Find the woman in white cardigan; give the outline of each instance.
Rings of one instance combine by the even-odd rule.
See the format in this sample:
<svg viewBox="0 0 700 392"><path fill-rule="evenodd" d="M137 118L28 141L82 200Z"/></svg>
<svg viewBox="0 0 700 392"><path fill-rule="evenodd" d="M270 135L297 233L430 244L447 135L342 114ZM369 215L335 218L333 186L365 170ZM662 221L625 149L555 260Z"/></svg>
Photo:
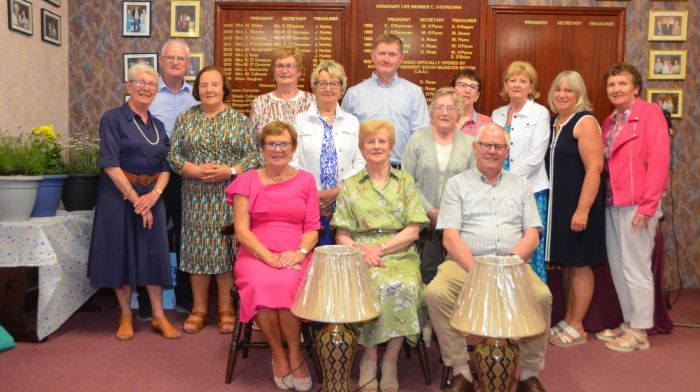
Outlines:
<svg viewBox="0 0 700 392"><path fill-rule="evenodd" d="M544 227L542 232L546 232L546 224L549 183L544 163L550 137L550 117L548 109L533 100L541 96L537 89L538 76L530 62L516 61L509 65L504 74L504 86L500 96L509 104L496 109L492 114L492 121L506 129L511 138L510 155L504 164L504 169L527 178L533 189L540 216ZM544 259L544 234L542 234L539 245L532 257L532 267L541 279L546 282L546 271Z"/></svg>
<svg viewBox="0 0 700 392"><path fill-rule="evenodd" d="M329 225L335 206L335 201L343 181L361 170L366 165L358 146L359 121L355 116L342 110L338 102L346 90L347 84L347 76L342 65L331 60L321 62L311 74L311 86L316 98L307 111L299 114L296 118L295 125L298 135L298 145L292 160L291 165L309 172L314 176L319 193L320 200L321 222L324 228L323 234L319 240L320 246L333 243Z"/></svg>

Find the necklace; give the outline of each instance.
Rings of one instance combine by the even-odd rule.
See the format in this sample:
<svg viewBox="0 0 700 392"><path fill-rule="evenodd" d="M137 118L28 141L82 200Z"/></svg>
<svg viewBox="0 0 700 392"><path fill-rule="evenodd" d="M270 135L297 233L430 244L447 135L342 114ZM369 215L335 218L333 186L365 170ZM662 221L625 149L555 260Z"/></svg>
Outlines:
<svg viewBox="0 0 700 392"><path fill-rule="evenodd" d="M157 128L155 123L153 123L153 126L156 131L156 140L155 142L151 142L151 141L144 133L138 124L138 123L135 117L133 121L139 131L146 141L150 144L156 146L159 142L159 132Z"/></svg>
<svg viewBox="0 0 700 392"><path fill-rule="evenodd" d="M282 181L286 179L288 175L289 169L288 165L283 172L280 175L276 176L272 176L268 173L266 169L264 169L266 177L267 177L272 181L277 183Z"/></svg>

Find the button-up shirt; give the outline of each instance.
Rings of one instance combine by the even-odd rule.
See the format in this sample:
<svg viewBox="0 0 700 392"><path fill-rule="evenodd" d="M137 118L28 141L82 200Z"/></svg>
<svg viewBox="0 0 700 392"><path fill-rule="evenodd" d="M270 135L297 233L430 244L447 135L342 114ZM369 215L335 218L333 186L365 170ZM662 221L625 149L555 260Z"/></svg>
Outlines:
<svg viewBox="0 0 700 392"><path fill-rule="evenodd" d="M186 82L183 82L181 88L175 93L170 90L165 84L161 76L159 78L158 91L154 99L149 108L149 112L158 119L163 122L167 134L170 138L177 117L180 113L198 104L192 95L192 86Z"/></svg>

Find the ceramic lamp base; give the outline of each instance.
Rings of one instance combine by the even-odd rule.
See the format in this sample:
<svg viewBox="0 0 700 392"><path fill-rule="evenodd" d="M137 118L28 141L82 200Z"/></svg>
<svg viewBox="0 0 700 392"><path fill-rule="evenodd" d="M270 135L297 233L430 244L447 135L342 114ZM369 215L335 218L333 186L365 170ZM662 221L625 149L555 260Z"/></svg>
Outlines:
<svg viewBox="0 0 700 392"><path fill-rule="evenodd" d="M323 384L322 388L323 392L345 392L351 390L349 378L357 344L357 338L356 333L343 324L327 324L316 336L316 344L323 371Z"/></svg>
<svg viewBox="0 0 700 392"><path fill-rule="evenodd" d="M510 391L516 368L518 361L519 349L518 344L507 339L487 338L476 346L474 354L477 375L478 375L480 391L485 392Z"/></svg>

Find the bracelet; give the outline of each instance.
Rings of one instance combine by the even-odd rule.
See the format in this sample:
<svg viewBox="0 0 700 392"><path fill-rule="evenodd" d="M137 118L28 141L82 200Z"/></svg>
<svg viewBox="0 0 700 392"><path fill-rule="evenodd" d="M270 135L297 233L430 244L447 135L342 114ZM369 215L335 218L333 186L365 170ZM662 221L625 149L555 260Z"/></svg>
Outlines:
<svg viewBox="0 0 700 392"><path fill-rule="evenodd" d="M133 188L127 191L127 192L123 194L123 200L128 200L129 196L132 193L130 192L134 192Z"/></svg>
<svg viewBox="0 0 700 392"><path fill-rule="evenodd" d="M162 195L163 191L162 189L158 188L154 188L154 190L158 195Z"/></svg>

